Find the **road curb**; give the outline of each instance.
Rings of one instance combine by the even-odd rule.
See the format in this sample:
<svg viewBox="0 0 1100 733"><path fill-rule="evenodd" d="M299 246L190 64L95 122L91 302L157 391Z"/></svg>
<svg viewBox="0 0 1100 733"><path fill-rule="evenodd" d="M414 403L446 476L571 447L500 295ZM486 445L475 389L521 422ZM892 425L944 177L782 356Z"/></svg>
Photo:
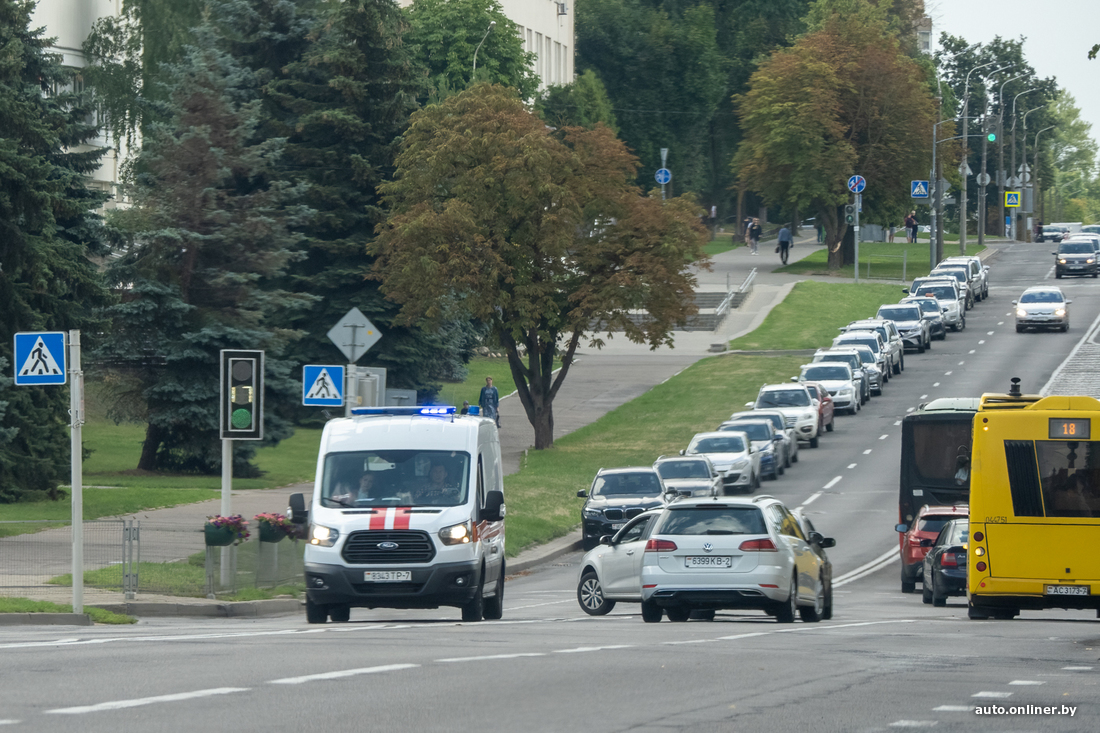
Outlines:
<svg viewBox="0 0 1100 733"><path fill-rule="evenodd" d="M104 604L95 606L115 613L141 617L198 617L221 618L253 618L271 616L297 614L302 612L302 601L295 599L272 599L266 600L212 603L164 602L151 602L133 601L116 604Z"/></svg>
<svg viewBox="0 0 1100 733"><path fill-rule="evenodd" d="M563 537L525 551L515 558L507 562L507 573L512 574L526 571L559 558L565 555L582 549L583 545L582 532L578 529Z"/></svg>
<svg viewBox="0 0 1100 733"><path fill-rule="evenodd" d="M45 625L60 625L89 626L94 625L89 614L63 613L29 613L6 613L0 614L0 626Z"/></svg>

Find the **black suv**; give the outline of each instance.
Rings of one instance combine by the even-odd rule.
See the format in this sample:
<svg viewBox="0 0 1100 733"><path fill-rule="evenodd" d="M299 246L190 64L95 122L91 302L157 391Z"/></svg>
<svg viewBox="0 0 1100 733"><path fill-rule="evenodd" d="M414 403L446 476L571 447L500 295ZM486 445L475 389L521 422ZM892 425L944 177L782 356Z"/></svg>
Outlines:
<svg viewBox="0 0 1100 733"><path fill-rule="evenodd" d="M576 496L587 499L582 509L583 545L585 551L592 549L598 545L601 537L615 534L629 520L648 509L663 505L666 499L663 481L657 471L650 467L627 467L599 470L589 491L579 490Z"/></svg>
<svg viewBox="0 0 1100 733"><path fill-rule="evenodd" d="M1065 234L1060 227L1048 226L1043 226L1036 235L1036 242L1041 243L1046 241L1057 242L1061 242Z"/></svg>
<svg viewBox="0 0 1100 733"><path fill-rule="evenodd" d="M1055 278L1061 278L1065 275L1091 276L1096 279L1100 273L1100 268L1097 263L1097 253L1091 241L1067 241L1060 244L1057 251L1053 253L1056 257Z"/></svg>

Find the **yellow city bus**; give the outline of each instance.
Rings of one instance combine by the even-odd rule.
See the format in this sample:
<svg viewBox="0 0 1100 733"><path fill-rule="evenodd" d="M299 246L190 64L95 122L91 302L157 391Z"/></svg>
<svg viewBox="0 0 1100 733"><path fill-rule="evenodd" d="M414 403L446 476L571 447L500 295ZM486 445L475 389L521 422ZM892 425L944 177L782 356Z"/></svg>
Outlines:
<svg viewBox="0 0 1100 733"><path fill-rule="evenodd" d="M1023 609L1100 609L1100 401L1088 396L1040 396L1020 394L1018 379L1013 379L1013 389L1007 394L984 394L975 417L971 458L968 578L968 614L970 618L1013 618ZM1092 426L1098 429L1097 441L1092 439Z"/></svg>

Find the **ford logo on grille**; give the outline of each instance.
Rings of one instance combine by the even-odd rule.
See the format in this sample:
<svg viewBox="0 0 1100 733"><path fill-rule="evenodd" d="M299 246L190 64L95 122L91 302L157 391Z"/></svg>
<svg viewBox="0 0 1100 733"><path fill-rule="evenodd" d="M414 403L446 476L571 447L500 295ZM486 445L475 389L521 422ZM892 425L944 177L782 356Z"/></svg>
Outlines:
<svg viewBox="0 0 1100 733"><path fill-rule="evenodd" d="M384 550L393 550L399 547L398 543L387 541L376 544L378 548Z"/></svg>

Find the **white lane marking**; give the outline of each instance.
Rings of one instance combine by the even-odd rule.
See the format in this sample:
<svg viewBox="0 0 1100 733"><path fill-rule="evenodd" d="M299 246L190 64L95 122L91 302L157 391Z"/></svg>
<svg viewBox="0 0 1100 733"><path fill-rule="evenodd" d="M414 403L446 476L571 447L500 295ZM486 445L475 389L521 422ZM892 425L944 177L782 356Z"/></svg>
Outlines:
<svg viewBox="0 0 1100 733"><path fill-rule="evenodd" d="M884 434L879 437L879 440L884 440L888 438L889 436L888 434Z"/></svg>
<svg viewBox="0 0 1100 733"><path fill-rule="evenodd" d="M989 691L982 691L970 696L976 698L1004 699L1013 695L1013 692Z"/></svg>
<svg viewBox="0 0 1100 733"><path fill-rule="evenodd" d="M554 605L564 603L572 602L574 599L566 599L568 600L563 600L548 602L539 603L521 606L509 606L509 610L514 610Z"/></svg>
<svg viewBox="0 0 1100 733"><path fill-rule="evenodd" d="M18 724L22 722L21 720L13 719L5 719L0 721L0 725L14 725Z"/></svg>
<svg viewBox="0 0 1100 733"><path fill-rule="evenodd" d="M925 399L929 396L926 394L922 394L919 399Z"/></svg>
<svg viewBox="0 0 1100 733"><path fill-rule="evenodd" d="M282 679L271 680L268 684L300 684L315 681L346 678L366 674L375 674L419 667L419 664L393 664L379 666L335 671Z"/></svg>
<svg viewBox="0 0 1100 733"><path fill-rule="evenodd" d="M937 382L933 384L933 387L939 387L941 383L939 382Z"/></svg>
<svg viewBox="0 0 1100 733"><path fill-rule="evenodd" d="M952 371L947 371L946 373L945 371L945 376L950 376L952 373Z"/></svg>
<svg viewBox="0 0 1100 733"><path fill-rule="evenodd" d="M822 489L826 490L830 489L842 480L842 476L836 476L827 483Z"/></svg>
<svg viewBox="0 0 1100 733"><path fill-rule="evenodd" d="M1089 671L1094 668L1091 666L1066 666L1062 668L1062 670L1077 671Z"/></svg>
<svg viewBox="0 0 1100 733"><path fill-rule="evenodd" d="M769 635L775 632L755 632L751 633L747 633L727 636L720 637L716 640L734 640Z"/></svg>
<svg viewBox="0 0 1100 733"><path fill-rule="evenodd" d="M1095 331L1100 321L1100 315L1098 315L1068 355L1054 371L1048 381L1038 393L1043 396L1049 396L1053 385L1060 376L1064 368L1074 357L1087 340Z"/></svg>
<svg viewBox="0 0 1100 733"><path fill-rule="evenodd" d="M913 412L915 409L914 407L910 407L908 408L907 408L906 412L909 413Z"/></svg>
<svg viewBox="0 0 1100 733"><path fill-rule="evenodd" d="M171 702L248 691L250 688L238 688L226 687L142 698L101 703L93 705L47 710L46 713L57 714L80 714L110 710L124 709L165 702Z"/></svg>
<svg viewBox="0 0 1100 733"><path fill-rule="evenodd" d="M938 721L916 720L906 720L902 719L889 724L889 727L908 728L928 728L935 727L938 723Z"/></svg>
<svg viewBox="0 0 1100 733"><path fill-rule="evenodd" d="M959 364L960 366L965 364L965 361L960 361Z"/></svg>
<svg viewBox="0 0 1100 733"><path fill-rule="evenodd" d="M1003 320L1002 322L998 322L997 324L998 326L1003 325L1004 325L1004 324Z"/></svg>
<svg viewBox="0 0 1100 733"><path fill-rule="evenodd" d="M889 550L889 551L865 564L838 576L833 579L833 586L835 587L839 584L856 578L867 572L877 570L879 566L884 565L892 561L895 557L900 557L900 547L896 545Z"/></svg>
<svg viewBox="0 0 1100 733"><path fill-rule="evenodd" d="M865 455L867 455L871 453L873 449L867 449L863 451L864 456Z"/></svg>
<svg viewBox="0 0 1100 733"><path fill-rule="evenodd" d="M554 653L580 653L598 651L610 649L618 649L633 648L634 645L609 645L605 646L583 647L568 649L564 649L554 650Z"/></svg>
<svg viewBox="0 0 1100 733"><path fill-rule="evenodd" d="M545 656L545 653L532 653L518 653L478 656L455 658L436 659L435 662L443 663L447 663L494 660L519 658L524 657L534 657Z"/></svg>
<svg viewBox="0 0 1100 733"><path fill-rule="evenodd" d="M902 423L901 419L894 422L895 427L896 426L900 426Z"/></svg>
<svg viewBox="0 0 1100 733"><path fill-rule="evenodd" d="M818 491L813 494L804 501L798 508L804 507L808 505L814 501L822 495L822 491Z"/></svg>
<svg viewBox="0 0 1100 733"><path fill-rule="evenodd" d="M995 333L994 331L991 331L987 332L987 335L994 335Z"/></svg>
<svg viewBox="0 0 1100 733"><path fill-rule="evenodd" d="M692 640L661 642L665 645L680 645L702 643L707 643L712 642L717 640L714 639L696 639Z"/></svg>
<svg viewBox="0 0 1100 733"><path fill-rule="evenodd" d="M266 636L311 633L324 633L326 629L301 630L291 629L250 632L216 633L181 635L118 637L108 637L92 639L74 640L65 640L66 645L78 645L101 644L120 642L149 641L157 642L170 641L189 641L211 639L257 637ZM13 648L29 648L57 646L57 641L48 642L29 642L0 645L0 649Z"/></svg>
<svg viewBox="0 0 1100 733"><path fill-rule="evenodd" d="M979 340L978 344L981 345L985 343L985 340Z"/></svg>
<svg viewBox="0 0 1100 733"><path fill-rule="evenodd" d="M1036 686L1045 684L1045 681L1027 680L1013 680L1008 683L1009 685L1024 686Z"/></svg>
<svg viewBox="0 0 1100 733"><path fill-rule="evenodd" d="M971 350L967 353L972 354L976 353L976 350Z"/></svg>
<svg viewBox="0 0 1100 733"><path fill-rule="evenodd" d="M973 710L975 706L951 705L942 705L932 709L935 712L969 712Z"/></svg>
<svg viewBox="0 0 1100 733"><path fill-rule="evenodd" d="M853 464L849 464L847 468L850 469L852 469L856 467L858 465L855 463L851 463Z"/></svg>

